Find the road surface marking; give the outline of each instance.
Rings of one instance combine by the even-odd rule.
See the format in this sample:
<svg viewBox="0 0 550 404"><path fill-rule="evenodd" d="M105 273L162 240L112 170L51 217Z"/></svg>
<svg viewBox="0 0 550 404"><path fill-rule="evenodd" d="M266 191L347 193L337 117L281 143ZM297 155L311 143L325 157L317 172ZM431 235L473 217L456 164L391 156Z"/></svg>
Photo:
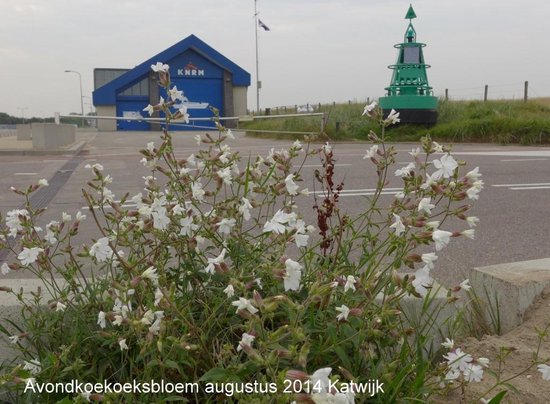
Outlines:
<svg viewBox="0 0 550 404"><path fill-rule="evenodd" d="M546 189L550 189L550 185L546 186L536 186L518 187L511 187L508 189L513 190L527 190Z"/></svg>
<svg viewBox="0 0 550 404"><path fill-rule="evenodd" d="M545 158L532 158L530 159L511 159L499 160L502 162L517 162L534 161L546 161L549 159Z"/></svg>
<svg viewBox="0 0 550 404"><path fill-rule="evenodd" d="M22 172L20 173L14 173L15 176L32 176L38 174L36 173L26 172Z"/></svg>
<svg viewBox="0 0 550 404"><path fill-rule="evenodd" d="M521 187L540 186L550 186L550 183L531 183L519 184L515 183L517 184L505 184L491 185L494 187Z"/></svg>

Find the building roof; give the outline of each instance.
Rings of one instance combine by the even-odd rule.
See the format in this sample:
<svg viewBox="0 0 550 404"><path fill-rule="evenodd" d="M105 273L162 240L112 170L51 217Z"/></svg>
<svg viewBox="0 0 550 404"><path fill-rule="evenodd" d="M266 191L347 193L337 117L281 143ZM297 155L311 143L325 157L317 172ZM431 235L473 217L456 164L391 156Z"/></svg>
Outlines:
<svg viewBox="0 0 550 404"><path fill-rule="evenodd" d="M249 73L231 61L194 35L191 35L186 38L147 60L119 77L99 88L93 92L93 101L94 105L116 105L116 94L123 88L140 80L151 71L151 66L157 62L166 62L181 54L189 49L191 49L212 62L231 73L234 86L249 86L251 82L251 77Z"/></svg>

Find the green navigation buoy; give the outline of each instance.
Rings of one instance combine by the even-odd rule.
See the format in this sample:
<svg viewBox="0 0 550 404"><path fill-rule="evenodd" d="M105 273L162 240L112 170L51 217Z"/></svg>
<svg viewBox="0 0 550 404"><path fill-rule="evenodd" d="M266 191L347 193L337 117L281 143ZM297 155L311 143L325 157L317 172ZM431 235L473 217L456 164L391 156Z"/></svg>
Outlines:
<svg viewBox="0 0 550 404"><path fill-rule="evenodd" d="M404 19L409 19L409 23L405 33L403 43L393 45L399 51L397 62L393 65L388 66L393 72L390 86L385 88L387 94L379 99L379 104L386 117L393 108L400 113L401 123L421 123L434 124L437 119L437 109L438 99L433 94L433 90L429 85L426 70L429 66L425 62L422 49L427 44L416 42L416 33L411 20L417 17L411 4Z"/></svg>

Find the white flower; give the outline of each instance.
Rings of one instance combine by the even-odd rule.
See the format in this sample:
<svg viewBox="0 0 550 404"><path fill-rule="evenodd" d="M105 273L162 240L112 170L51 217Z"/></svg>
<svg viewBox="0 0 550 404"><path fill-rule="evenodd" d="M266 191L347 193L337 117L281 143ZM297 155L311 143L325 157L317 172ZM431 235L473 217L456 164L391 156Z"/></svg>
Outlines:
<svg viewBox="0 0 550 404"><path fill-rule="evenodd" d="M292 150L293 149L297 151L301 151L303 149L302 145L299 140L295 140L295 141L292 146Z"/></svg>
<svg viewBox="0 0 550 404"><path fill-rule="evenodd" d="M378 151L378 145L373 145L367 150L365 155L363 158L363 159L367 159L374 158L376 155Z"/></svg>
<svg viewBox="0 0 550 404"><path fill-rule="evenodd" d="M231 129L227 129L226 133L225 133L228 139L233 140L235 140L235 137Z"/></svg>
<svg viewBox="0 0 550 404"><path fill-rule="evenodd" d="M479 365L475 364L469 364L464 371L464 377L467 382L479 382L482 380L484 371L483 372L483 368Z"/></svg>
<svg viewBox="0 0 550 404"><path fill-rule="evenodd" d="M236 313L237 313L242 310L247 310L252 314L254 314L259 311L253 306L249 300L244 298L240 297L238 301L234 301L233 300L232 305L237 307Z"/></svg>
<svg viewBox="0 0 550 404"><path fill-rule="evenodd" d="M200 146L202 142L202 140L201 135L198 134L194 136L194 138L196 142L197 145Z"/></svg>
<svg viewBox="0 0 550 404"><path fill-rule="evenodd" d="M76 220L79 222L84 221L86 219L86 215L82 214L81 211L78 211L76 215Z"/></svg>
<svg viewBox="0 0 550 404"><path fill-rule="evenodd" d="M437 251L439 251L446 247L450 241L450 237L452 236L452 233L447 231L439 230L435 230L432 234L432 238L435 243L436 252Z"/></svg>
<svg viewBox="0 0 550 404"><path fill-rule="evenodd" d="M10 343L13 344L17 344L19 342L20 338L18 335L12 335L14 336L9 336L8 338Z"/></svg>
<svg viewBox="0 0 550 404"><path fill-rule="evenodd" d="M537 367L538 371L541 372L543 380L550 380L550 366L549 366L545 364L539 364Z"/></svg>
<svg viewBox="0 0 550 404"><path fill-rule="evenodd" d="M426 174L426 178L425 182L421 185L421 189L427 190L425 189L431 188L431 186L437 184L437 178L435 178L435 175L430 176L429 174Z"/></svg>
<svg viewBox="0 0 550 404"><path fill-rule="evenodd" d="M152 116L154 112L154 107L150 104L149 104L142 110L148 112L149 116Z"/></svg>
<svg viewBox="0 0 550 404"><path fill-rule="evenodd" d="M153 227L156 229L161 230L165 230L170 222L170 220L168 216L167 215L167 211L165 207L160 207L150 213L152 214L153 220Z"/></svg>
<svg viewBox="0 0 550 404"><path fill-rule="evenodd" d="M102 238L96 241L96 243L91 246L89 253L91 256L96 258L98 262L102 262L112 257L113 251L109 245L109 240L106 236Z"/></svg>
<svg viewBox="0 0 550 404"><path fill-rule="evenodd" d="M167 72L169 69L169 65L165 64L162 63L162 62L158 62L154 65L151 65L151 69L155 72Z"/></svg>
<svg viewBox="0 0 550 404"><path fill-rule="evenodd" d="M409 176L411 173L415 168L415 163L410 162L407 166L406 166L402 168L395 171L395 176L404 177Z"/></svg>
<svg viewBox="0 0 550 404"><path fill-rule="evenodd" d="M187 236L191 236L194 231L198 229L199 226L193 223L193 217L187 216L181 219L180 220L180 235Z"/></svg>
<svg viewBox="0 0 550 404"><path fill-rule="evenodd" d="M95 163L91 165L86 163L85 168L92 169L98 171L103 171L104 169L104 168L101 164L97 163Z"/></svg>
<svg viewBox="0 0 550 404"><path fill-rule="evenodd" d="M154 142L148 142L146 146L146 150L147 150L151 153L155 152L154 151L154 147L155 148Z"/></svg>
<svg viewBox="0 0 550 404"><path fill-rule="evenodd" d="M473 186L466 191L466 193L468 198L472 200L478 200L479 198L479 194L481 190L481 188Z"/></svg>
<svg viewBox="0 0 550 404"><path fill-rule="evenodd" d="M294 179L294 175L293 174L289 174L285 179L285 183L286 189L289 195L297 195L297 191L299 187L293 180Z"/></svg>
<svg viewBox="0 0 550 404"><path fill-rule="evenodd" d="M56 312L60 311L64 312L67 306L64 304L60 302L57 302L56 307Z"/></svg>
<svg viewBox="0 0 550 404"><path fill-rule="evenodd" d="M467 178L473 181L477 181L482 175L479 171L479 167L475 167L473 170L469 171L466 175Z"/></svg>
<svg viewBox="0 0 550 404"><path fill-rule="evenodd" d="M296 220L296 214L293 212L289 214L282 211L283 210L278 210L275 214L272 219L264 224L263 231L266 232L272 232L278 234L283 234L286 229L285 224L291 221Z"/></svg>
<svg viewBox="0 0 550 404"><path fill-rule="evenodd" d="M476 227L479 222L479 218L474 216L471 216L466 218L466 221L470 228Z"/></svg>
<svg viewBox="0 0 550 404"><path fill-rule="evenodd" d="M322 146L322 150L327 154L329 154L332 150L332 145L331 145L327 142L326 141L325 145Z"/></svg>
<svg viewBox="0 0 550 404"><path fill-rule="evenodd" d="M191 186L193 198L200 202L204 201L204 198L205 192L202 187L202 184L199 182L194 182Z"/></svg>
<svg viewBox="0 0 550 404"><path fill-rule="evenodd" d="M11 270L7 263L4 262L1 266L0 271L2 275L7 275Z"/></svg>
<svg viewBox="0 0 550 404"><path fill-rule="evenodd" d="M418 157L418 156L421 152L421 151L420 147L415 148L417 149L412 149L412 151L408 153L414 158Z"/></svg>
<svg viewBox="0 0 550 404"><path fill-rule="evenodd" d="M244 346L251 347L253 340L254 342L255 336L247 333L243 333L242 336L242 338L237 347L237 350L238 352L242 350Z"/></svg>
<svg viewBox="0 0 550 404"><path fill-rule="evenodd" d="M162 291L157 287L155 291L155 298L154 305L157 306L158 306L164 296Z"/></svg>
<svg viewBox="0 0 550 404"><path fill-rule="evenodd" d="M121 352L123 350L128 350L129 348L126 342L126 339L122 339L118 341L120 348Z"/></svg>
<svg viewBox="0 0 550 404"><path fill-rule="evenodd" d="M432 142L432 146L435 152L442 153L443 153L443 147L438 143L434 141Z"/></svg>
<svg viewBox="0 0 550 404"><path fill-rule="evenodd" d="M372 118L373 112L377 106L377 105L376 101L374 101L370 104L366 105L362 114L362 116L366 115Z"/></svg>
<svg viewBox="0 0 550 404"><path fill-rule="evenodd" d="M44 186L48 186L49 184L47 180L45 179L41 179L38 181L38 185Z"/></svg>
<svg viewBox="0 0 550 404"><path fill-rule="evenodd" d="M439 225L440 225L440 221L430 221L425 224L426 228L432 229L434 230L438 229Z"/></svg>
<svg viewBox="0 0 550 404"><path fill-rule="evenodd" d="M454 340L447 338L446 337L445 342L441 343L442 346L450 350L454 348Z"/></svg>
<svg viewBox="0 0 550 404"><path fill-rule="evenodd" d="M62 221L64 222L68 222L72 220L72 216L69 214L65 212L62 212Z"/></svg>
<svg viewBox="0 0 550 404"><path fill-rule="evenodd" d="M149 328L149 332L153 334L154 335L158 335L158 334L160 330L161 320L161 318L157 318Z"/></svg>
<svg viewBox="0 0 550 404"><path fill-rule="evenodd" d="M151 266L145 270L141 275L141 278L150 280L154 285L158 285L158 277L157 270L155 267Z"/></svg>
<svg viewBox="0 0 550 404"><path fill-rule="evenodd" d="M41 365L38 359L33 359L29 362L24 360L24 365L23 369L28 371L32 374L34 375L40 373L41 369Z"/></svg>
<svg viewBox="0 0 550 404"><path fill-rule="evenodd" d="M302 266L297 262L291 259L287 259L285 262L286 271L284 277L284 285L285 291L292 290L296 291L300 289L301 274Z"/></svg>
<svg viewBox="0 0 550 404"><path fill-rule="evenodd" d="M454 351L450 352L446 355L442 355L447 361L448 366L453 370L459 370L463 372L466 370L473 359L471 355L463 352L460 348L456 348Z"/></svg>
<svg viewBox="0 0 550 404"><path fill-rule="evenodd" d="M220 255L215 258L208 258L208 265L205 267L204 272L208 273L213 274L215 269L215 265L218 265L224 262L225 255L227 251L224 247L221 252Z"/></svg>
<svg viewBox="0 0 550 404"><path fill-rule="evenodd" d="M475 229L469 229L462 231L461 234L462 235L470 239L474 240L475 238Z"/></svg>
<svg viewBox="0 0 550 404"><path fill-rule="evenodd" d="M101 311L98 314L98 318L97 323L101 328L105 328L106 326L106 316L105 312Z"/></svg>
<svg viewBox="0 0 550 404"><path fill-rule="evenodd" d="M405 227L401 220L401 218L399 215L395 214L393 214L395 222L389 227L392 228L393 228L396 236L400 236L405 230Z"/></svg>
<svg viewBox="0 0 550 404"><path fill-rule="evenodd" d="M339 307L336 307L336 312L337 310L340 314L337 315L337 320L342 321L347 320L350 310L346 305L343 305Z"/></svg>
<svg viewBox="0 0 550 404"><path fill-rule="evenodd" d="M223 291L227 296L229 298L233 297L235 292L234 289L235 288L231 285L228 285Z"/></svg>
<svg viewBox="0 0 550 404"><path fill-rule="evenodd" d="M421 200L418 205L418 210L421 211L425 211L428 215L431 214L431 210L436 207L435 206L434 204L431 204L431 198L429 197L428 197L421 199Z"/></svg>
<svg viewBox="0 0 550 404"><path fill-rule="evenodd" d="M471 289L471 285L469 283L469 279L467 279L460 283L460 288L466 291L469 291Z"/></svg>
<svg viewBox="0 0 550 404"><path fill-rule="evenodd" d="M319 392L319 390L323 392L327 391L330 384L329 376L332 370L329 366L326 368L318 369L310 376L311 386L315 386L315 390Z"/></svg>
<svg viewBox="0 0 550 404"><path fill-rule="evenodd" d="M427 293L433 282L433 278L429 274L430 269L428 266L424 266L424 267L417 270L414 274L415 278L412 283L413 287L415 288L416 292L422 296L426 296Z"/></svg>
<svg viewBox="0 0 550 404"><path fill-rule="evenodd" d="M222 180L226 185L231 185L232 181L232 176L231 167L227 167L217 172L217 174Z"/></svg>
<svg viewBox="0 0 550 404"><path fill-rule="evenodd" d="M29 248L25 247L18 255L17 257L21 262L22 265L29 265L35 263L39 254L44 251L42 248L35 247Z"/></svg>
<svg viewBox="0 0 550 404"><path fill-rule="evenodd" d="M184 122L188 124L189 122L189 118L190 116L187 112L187 107L185 106L181 106L183 107L179 108L179 113L183 116L179 119L182 119Z"/></svg>
<svg viewBox="0 0 550 404"><path fill-rule="evenodd" d="M228 235L230 234L232 229L235 225L237 221L233 218L229 219L225 218L215 225L218 227L218 231L219 233Z"/></svg>
<svg viewBox="0 0 550 404"><path fill-rule="evenodd" d="M20 216L27 218L29 218L29 214L27 210L23 209L16 209L7 212L6 217L6 226L10 229L9 236L11 237L15 237L19 231L23 231L23 227L20 218Z"/></svg>
<svg viewBox="0 0 550 404"><path fill-rule="evenodd" d="M490 360L489 359L484 357L481 357L477 359L477 363L483 367L487 368L488 367L489 367Z"/></svg>
<svg viewBox="0 0 550 404"><path fill-rule="evenodd" d="M421 258L424 263L428 266L429 269L433 269L434 267L434 263L438 258L436 254L434 253L424 253L426 254L422 254Z"/></svg>
<svg viewBox="0 0 550 404"><path fill-rule="evenodd" d="M247 198L242 197L241 202L242 200L242 205L239 206L239 212L243 215L243 219L246 221L250 220L251 216L250 211L253 207Z"/></svg>
<svg viewBox="0 0 550 404"><path fill-rule="evenodd" d="M169 90L169 94L171 99L175 101L178 100L183 100L183 92L177 89L177 86L174 86L173 88Z"/></svg>
<svg viewBox="0 0 550 404"><path fill-rule="evenodd" d="M348 275L346 279L346 282L344 288L344 292L346 292L350 289L354 291L356 291L355 285L356 281L355 277L352 275Z"/></svg>
<svg viewBox="0 0 550 404"><path fill-rule="evenodd" d="M400 122L399 114L401 113L397 112L393 109L391 109L390 113L384 121L387 124L395 124L399 122Z"/></svg>
<svg viewBox="0 0 550 404"><path fill-rule="evenodd" d="M437 170L432 176L434 179L438 179L442 177L445 178L449 178L453 175L454 171L458 166L458 164L453 157L449 154L444 154L438 161L437 159L432 162Z"/></svg>

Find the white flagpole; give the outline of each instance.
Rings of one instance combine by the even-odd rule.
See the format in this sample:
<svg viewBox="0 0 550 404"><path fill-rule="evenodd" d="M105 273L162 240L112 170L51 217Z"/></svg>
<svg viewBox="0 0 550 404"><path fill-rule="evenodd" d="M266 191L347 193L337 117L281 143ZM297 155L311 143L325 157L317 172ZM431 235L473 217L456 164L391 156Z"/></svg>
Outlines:
<svg viewBox="0 0 550 404"><path fill-rule="evenodd" d="M257 0L254 0L254 6L255 28L255 36L256 58L256 110L259 115L260 111L260 103L259 99L260 95L260 86L261 86L259 78L259 72L258 49L258 19L257 4Z"/></svg>

